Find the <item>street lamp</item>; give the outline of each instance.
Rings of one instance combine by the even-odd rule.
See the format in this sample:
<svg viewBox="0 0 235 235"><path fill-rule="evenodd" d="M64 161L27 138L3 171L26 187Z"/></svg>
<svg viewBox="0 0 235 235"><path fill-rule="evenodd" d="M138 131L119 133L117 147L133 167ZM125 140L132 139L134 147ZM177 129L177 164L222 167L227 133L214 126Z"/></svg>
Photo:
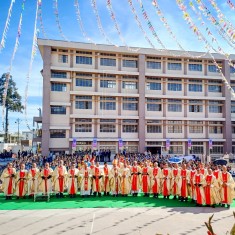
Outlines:
<svg viewBox="0 0 235 235"><path fill-rule="evenodd" d="M16 118L18 119L14 122L18 124L18 135L17 139L18 139L17 143L19 144L19 125L21 120L18 118Z"/></svg>

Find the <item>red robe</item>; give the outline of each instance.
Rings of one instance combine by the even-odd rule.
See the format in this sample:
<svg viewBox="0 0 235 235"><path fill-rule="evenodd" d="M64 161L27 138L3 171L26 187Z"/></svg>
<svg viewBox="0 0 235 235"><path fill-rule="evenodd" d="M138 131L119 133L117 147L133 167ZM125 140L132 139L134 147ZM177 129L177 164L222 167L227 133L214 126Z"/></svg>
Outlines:
<svg viewBox="0 0 235 235"><path fill-rule="evenodd" d="M198 184L195 186L196 194L197 203L202 205L203 203L202 196L200 191L200 187L197 185L202 183L201 180L201 175L197 175L199 174L195 175L195 184Z"/></svg>
<svg viewBox="0 0 235 235"><path fill-rule="evenodd" d="M132 169L132 174L133 172L132 179L132 183L131 181L132 187L132 191L137 191L138 189L138 185L137 187L138 181L138 167L137 166L133 166Z"/></svg>
<svg viewBox="0 0 235 235"><path fill-rule="evenodd" d="M176 195L178 193L177 190L177 184L176 179L174 180L173 189L173 195ZM172 172L174 178L175 178L178 176L178 172L179 172L178 168L174 168Z"/></svg>
<svg viewBox="0 0 235 235"><path fill-rule="evenodd" d="M46 167L43 172L43 176L46 177L44 181L45 185L45 191L47 194L48 189L47 178L48 177L50 172L48 168L47 170Z"/></svg>
<svg viewBox="0 0 235 235"><path fill-rule="evenodd" d="M143 193L149 193L149 178L148 171L148 167L144 167L143 169L142 167L142 189Z"/></svg>
<svg viewBox="0 0 235 235"><path fill-rule="evenodd" d="M224 198L224 202L223 200L222 203L226 204L230 203L228 201L228 192L227 187L229 186L226 185L224 186L222 186L224 190L223 189L224 195L223 194ZM225 173L222 172L222 179L223 183L228 183L228 176L227 172Z"/></svg>
<svg viewBox="0 0 235 235"><path fill-rule="evenodd" d="M159 193L159 187L156 177L158 174L159 168L157 167L158 168L153 168L153 174L154 182L152 188L152 193L155 194Z"/></svg>
<svg viewBox="0 0 235 235"><path fill-rule="evenodd" d="M217 180L219 176L219 172L221 171L217 170L213 172L213 174L216 178Z"/></svg>
<svg viewBox="0 0 235 235"><path fill-rule="evenodd" d="M99 180L100 173L100 169L97 167L94 168L95 172L95 178L96 192L100 192L101 191L100 184L100 178Z"/></svg>
<svg viewBox="0 0 235 235"><path fill-rule="evenodd" d="M104 192L107 192L107 186L109 182L109 176L108 178L109 174L109 170L108 167L104 167L103 170L104 168L104 180L105 178L104 183Z"/></svg>
<svg viewBox="0 0 235 235"><path fill-rule="evenodd" d="M75 173L75 169L70 169L70 173L72 177L72 181L70 190L69 194L74 195L75 193L75 184L74 186L75 182L74 177Z"/></svg>
<svg viewBox="0 0 235 235"><path fill-rule="evenodd" d="M170 194L169 190L170 190L168 187L167 183L169 182L167 182L169 179L163 179L163 188L162 192L163 196L169 196ZM163 176L164 178L167 177L169 177L169 169L164 169L162 170Z"/></svg>
<svg viewBox="0 0 235 235"><path fill-rule="evenodd" d="M188 196L187 189L187 177L186 179L187 175L187 170L183 170L182 168L181 173L181 177L182 181L181 188L181 196L185 198L186 197Z"/></svg>
<svg viewBox="0 0 235 235"><path fill-rule="evenodd" d="M12 195L13 193L13 178L11 176L13 173L13 169L12 168L8 168L8 173L10 176L8 187L7 192L8 195Z"/></svg>
<svg viewBox="0 0 235 235"><path fill-rule="evenodd" d="M64 191L64 179L63 168L61 165L60 167L58 167L59 178L58 176L59 183L59 189L60 193L63 193Z"/></svg>
<svg viewBox="0 0 235 235"><path fill-rule="evenodd" d="M24 181L25 175L25 171L20 171L19 178L20 176L19 181L19 197L25 196L23 194L23 192L25 184L25 179Z"/></svg>
<svg viewBox="0 0 235 235"><path fill-rule="evenodd" d="M207 175L205 179L207 184L204 188L205 194L205 200L207 205L211 205L212 204L211 199L211 191L210 186L212 182L212 175Z"/></svg>

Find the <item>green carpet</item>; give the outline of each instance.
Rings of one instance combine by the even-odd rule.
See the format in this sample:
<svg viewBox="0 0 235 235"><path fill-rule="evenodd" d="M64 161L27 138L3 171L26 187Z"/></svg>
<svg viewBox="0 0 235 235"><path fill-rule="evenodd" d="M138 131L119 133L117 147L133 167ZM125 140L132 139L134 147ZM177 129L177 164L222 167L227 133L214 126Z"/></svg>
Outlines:
<svg viewBox="0 0 235 235"><path fill-rule="evenodd" d="M59 209L82 208L124 208L129 207L127 208L142 207L195 207L191 202L180 202L177 200L173 200L172 197L168 200L161 197L158 199L151 197L147 198L142 196L134 197L130 196L126 197L121 197L113 198L112 196L100 197L81 198L78 194L76 198L70 198L66 195L62 198L51 197L50 202L41 201L33 202L33 199L21 199L17 200L14 196L13 199L9 201L6 201L4 196L0 193L0 210L30 210L39 209L37 210L44 209ZM235 207L235 203L233 203L232 207Z"/></svg>

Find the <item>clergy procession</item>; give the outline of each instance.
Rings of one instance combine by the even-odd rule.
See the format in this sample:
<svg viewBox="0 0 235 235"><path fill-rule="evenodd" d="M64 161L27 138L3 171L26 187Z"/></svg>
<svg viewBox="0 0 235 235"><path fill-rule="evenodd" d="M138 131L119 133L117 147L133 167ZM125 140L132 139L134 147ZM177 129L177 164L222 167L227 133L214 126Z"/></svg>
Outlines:
<svg viewBox="0 0 235 235"><path fill-rule="evenodd" d="M229 208L235 196L234 191L235 184L233 179L226 166L214 165L216 166L205 165L199 162L177 163L170 164L166 161L161 163L146 160L142 162L133 161L132 165L124 157L120 155L113 161L111 167L106 163L101 167L94 157L89 162L83 161L81 165L76 166L75 162L70 162L69 166L65 166L63 160L60 160L54 170L50 167L50 163L46 162L43 168L40 171L36 163L32 164L31 169L25 170L25 164L21 162L19 171L14 168L12 163L10 162L1 175L2 184L2 188L7 200L11 200L14 195L18 199L27 197L31 198L36 194L46 195L51 194L55 194L59 199L68 195L71 199L80 193L80 197L99 197L103 196L124 197L131 195L136 198L139 194L146 198L152 196L157 199L161 194L165 200L171 199L183 202L195 203L196 206L209 206L211 207L220 206Z"/></svg>

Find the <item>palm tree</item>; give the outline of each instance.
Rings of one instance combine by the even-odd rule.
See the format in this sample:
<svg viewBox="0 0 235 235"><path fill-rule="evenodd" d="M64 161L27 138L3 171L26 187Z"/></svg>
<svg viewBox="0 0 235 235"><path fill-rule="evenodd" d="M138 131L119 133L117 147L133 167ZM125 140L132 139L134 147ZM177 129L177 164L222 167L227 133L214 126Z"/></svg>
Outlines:
<svg viewBox="0 0 235 235"><path fill-rule="evenodd" d="M0 81L0 105L3 106L3 95L5 88L7 79L8 81L8 86L5 104L5 131L4 142L8 142L8 130L9 120L8 113L11 112L22 112L24 108L24 107L21 102L21 98L22 99L18 92L18 89L16 88L16 84L13 80L11 75L9 73L5 73L1 76Z"/></svg>

